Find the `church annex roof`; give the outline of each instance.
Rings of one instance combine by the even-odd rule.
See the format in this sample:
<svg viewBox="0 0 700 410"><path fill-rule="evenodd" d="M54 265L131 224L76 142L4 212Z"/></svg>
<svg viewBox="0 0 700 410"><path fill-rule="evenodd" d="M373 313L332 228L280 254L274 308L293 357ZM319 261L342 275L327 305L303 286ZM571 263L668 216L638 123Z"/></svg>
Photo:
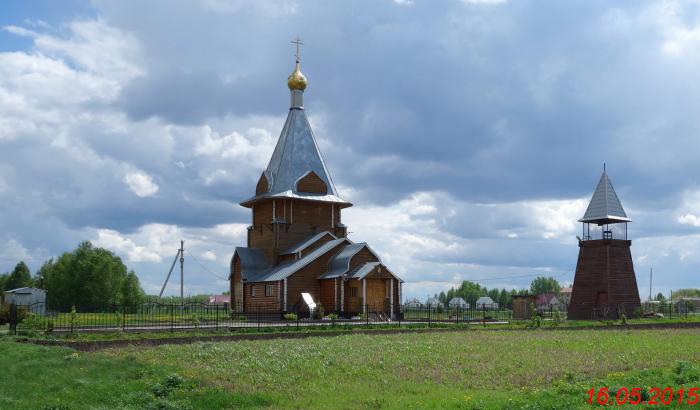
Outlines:
<svg viewBox="0 0 700 410"><path fill-rule="evenodd" d="M583 218L579 219L579 222L595 223L603 224L607 223L630 222L631 220L627 216L610 181L606 171L604 171L594 193Z"/></svg>
<svg viewBox="0 0 700 410"><path fill-rule="evenodd" d="M255 283L256 282L265 282L282 280L293 274L318 258L344 242L347 243L351 243L345 238L341 238L332 240L322 245L305 256L297 260L287 262L280 264L262 272L258 275L247 280Z"/></svg>
<svg viewBox="0 0 700 410"><path fill-rule="evenodd" d="M367 243L361 242L363 243L354 243L345 247L329 260L329 268L327 272L319 278L322 279L329 279L341 276L350 270L350 262L353 256L364 248L366 248L375 255L378 261L382 261L369 247Z"/></svg>
<svg viewBox="0 0 700 410"><path fill-rule="evenodd" d="M257 199L266 198L292 198L342 203L347 206L352 205L338 196L336 189L324 161L303 108L291 107L288 116L270 161L264 174L268 182L268 191L243 201L241 205L248 206ZM326 184L328 194L322 195L297 191L297 181L310 172L314 173Z"/></svg>
<svg viewBox="0 0 700 410"><path fill-rule="evenodd" d="M240 258L241 270L242 279L248 280L266 270L269 266L262 249L242 247L236 247L234 253L234 259L237 254Z"/></svg>
<svg viewBox="0 0 700 410"><path fill-rule="evenodd" d="M330 235L334 239L339 239L330 232L324 231L310 237L288 249L279 254L282 255L294 254L301 251L305 249L309 246L315 243L325 236Z"/></svg>

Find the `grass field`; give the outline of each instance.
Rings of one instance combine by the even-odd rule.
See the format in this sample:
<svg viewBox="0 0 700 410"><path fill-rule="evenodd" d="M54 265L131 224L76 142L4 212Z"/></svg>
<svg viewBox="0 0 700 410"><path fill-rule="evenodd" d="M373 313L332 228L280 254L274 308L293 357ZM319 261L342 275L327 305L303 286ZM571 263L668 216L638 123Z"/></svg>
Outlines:
<svg viewBox="0 0 700 410"><path fill-rule="evenodd" d="M586 391L594 386L659 387L700 387L700 329L673 330L541 331L468 331L387 335L353 335L292 340L245 341L116 349L97 353L76 353L68 349L19 344L5 337L0 340L0 409L160 408L166 409L277 408L588 408Z"/></svg>

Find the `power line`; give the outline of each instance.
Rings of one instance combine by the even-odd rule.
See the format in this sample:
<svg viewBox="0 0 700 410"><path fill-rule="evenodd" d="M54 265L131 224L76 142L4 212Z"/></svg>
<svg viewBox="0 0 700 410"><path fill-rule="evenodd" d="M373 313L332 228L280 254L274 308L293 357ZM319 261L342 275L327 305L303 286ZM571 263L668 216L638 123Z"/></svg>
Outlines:
<svg viewBox="0 0 700 410"><path fill-rule="evenodd" d="M187 252L204 270L218 278L222 280L228 280L228 278L223 277L218 274L215 273L208 268L199 261L188 249Z"/></svg>

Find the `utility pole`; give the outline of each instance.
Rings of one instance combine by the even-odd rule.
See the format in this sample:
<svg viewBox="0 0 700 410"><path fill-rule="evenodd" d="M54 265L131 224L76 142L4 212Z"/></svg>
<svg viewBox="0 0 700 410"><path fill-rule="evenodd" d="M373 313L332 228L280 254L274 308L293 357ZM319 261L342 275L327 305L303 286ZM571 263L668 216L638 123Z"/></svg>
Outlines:
<svg viewBox="0 0 700 410"><path fill-rule="evenodd" d="M650 282L649 297L649 301L653 300L652 299L652 283L653 271L653 267L651 267L650 270Z"/></svg>
<svg viewBox="0 0 700 410"><path fill-rule="evenodd" d="M180 288L181 304L184 305L184 240L181 240L181 247L179 251L180 257L180 269L181 273L180 282Z"/></svg>

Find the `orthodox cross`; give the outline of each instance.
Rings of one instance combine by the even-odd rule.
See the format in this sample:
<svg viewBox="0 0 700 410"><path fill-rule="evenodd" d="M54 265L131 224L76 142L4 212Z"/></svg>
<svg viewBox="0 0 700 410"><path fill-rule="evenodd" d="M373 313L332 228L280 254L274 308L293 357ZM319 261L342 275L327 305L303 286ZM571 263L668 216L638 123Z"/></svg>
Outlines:
<svg viewBox="0 0 700 410"><path fill-rule="evenodd" d="M300 45L304 45L300 37L298 37L291 41L291 43L296 44L296 55L295 53L296 61L299 62L300 62Z"/></svg>

